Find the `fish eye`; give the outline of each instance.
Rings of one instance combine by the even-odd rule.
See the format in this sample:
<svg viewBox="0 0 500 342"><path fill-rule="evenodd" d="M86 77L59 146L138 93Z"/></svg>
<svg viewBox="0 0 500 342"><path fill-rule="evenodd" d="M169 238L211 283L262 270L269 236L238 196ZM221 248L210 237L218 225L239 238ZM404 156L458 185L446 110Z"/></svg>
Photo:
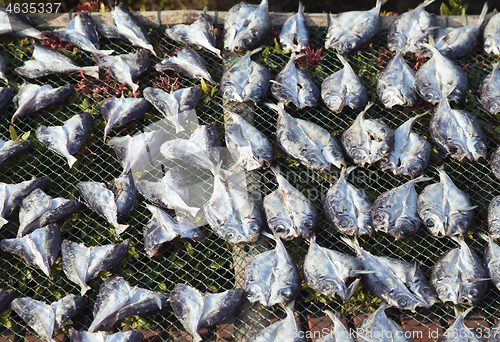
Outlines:
<svg viewBox="0 0 500 342"><path fill-rule="evenodd" d="M424 288L423 291L423 293L428 295L432 295L434 294L432 290L433 289L428 288Z"/></svg>
<svg viewBox="0 0 500 342"><path fill-rule="evenodd" d="M461 222L458 222L457 226L462 230L463 230L467 229L468 225L467 222L463 221L459 221Z"/></svg>
<svg viewBox="0 0 500 342"><path fill-rule="evenodd" d="M406 299L402 298L397 301L397 302L399 306L403 307L407 305L408 303Z"/></svg>
<svg viewBox="0 0 500 342"><path fill-rule="evenodd" d="M280 291L279 290L279 294L283 296L283 297L287 297L291 296L291 290L287 288L288 289L284 289Z"/></svg>
<svg viewBox="0 0 500 342"><path fill-rule="evenodd" d="M349 221L344 219L345 220L341 220L339 224L340 224L340 226L344 228L348 226L349 225Z"/></svg>
<svg viewBox="0 0 500 342"><path fill-rule="evenodd" d="M416 165L412 167L411 170L414 174L420 173L422 170L420 165Z"/></svg>
<svg viewBox="0 0 500 342"><path fill-rule="evenodd" d="M284 225L278 225L274 227L275 232L280 233L285 231L285 229Z"/></svg>
<svg viewBox="0 0 500 342"><path fill-rule="evenodd" d="M310 159L309 157L309 162L312 163L317 163L317 158L315 157L311 157Z"/></svg>
<svg viewBox="0 0 500 342"><path fill-rule="evenodd" d="M445 288L439 288L437 292L438 296L445 296L447 292Z"/></svg>
<svg viewBox="0 0 500 342"><path fill-rule="evenodd" d="M248 297L254 297L258 294L252 289L250 289L246 291L247 298Z"/></svg>
<svg viewBox="0 0 500 342"><path fill-rule="evenodd" d="M360 151L358 151L353 154L353 159L355 160L359 160L363 159L364 156L362 152Z"/></svg>
<svg viewBox="0 0 500 342"><path fill-rule="evenodd" d="M376 221L383 221L384 217L382 214L377 214L372 218Z"/></svg>
<svg viewBox="0 0 500 342"><path fill-rule="evenodd" d="M486 148L485 144L481 141L480 141L478 142L477 142L475 146L478 151L478 152L483 153L483 152L486 153Z"/></svg>
<svg viewBox="0 0 500 342"><path fill-rule="evenodd" d="M456 146L452 145L449 147L450 153L455 154L459 152L459 148Z"/></svg>
<svg viewBox="0 0 500 342"><path fill-rule="evenodd" d="M323 287L323 290L326 291L330 291L332 289L332 285L330 283L326 283Z"/></svg>
<svg viewBox="0 0 500 342"><path fill-rule="evenodd" d="M389 151L389 147L386 145L385 145L381 147L380 152L383 154L387 154Z"/></svg>
<svg viewBox="0 0 500 342"><path fill-rule="evenodd" d="M389 43L389 44L393 45L397 45L397 43L398 43L396 39L391 39Z"/></svg>
<svg viewBox="0 0 500 342"><path fill-rule="evenodd" d="M313 223L309 221L305 221L303 224L303 225L305 229L310 231L311 230L313 229Z"/></svg>
<svg viewBox="0 0 500 342"><path fill-rule="evenodd" d="M433 219L427 219L425 223L427 227L433 227L435 224Z"/></svg>
<svg viewBox="0 0 500 342"><path fill-rule="evenodd" d="M400 231L400 235L403 237L407 236L408 234L409 236L410 230L408 229L403 229Z"/></svg>
<svg viewBox="0 0 500 342"><path fill-rule="evenodd" d="M348 43L345 45L348 50L354 49L355 45L355 44L351 42L349 43Z"/></svg>
<svg viewBox="0 0 500 342"><path fill-rule="evenodd" d="M492 104L490 108L491 108L492 111L494 111L498 109L499 108L499 104L495 102L495 103Z"/></svg>
<svg viewBox="0 0 500 342"><path fill-rule="evenodd" d="M231 88L226 88L223 93L224 96L228 96L232 94L233 93L233 89Z"/></svg>
<svg viewBox="0 0 500 342"><path fill-rule="evenodd" d="M246 46L250 45L250 40L246 38L245 39L241 39L243 40L241 41L243 46L248 47Z"/></svg>
<svg viewBox="0 0 500 342"><path fill-rule="evenodd" d="M471 289L470 291L469 289L468 296L469 296L473 298L476 298L478 295L479 294L477 289Z"/></svg>
<svg viewBox="0 0 500 342"><path fill-rule="evenodd" d="M250 229L250 231L254 232L255 233L256 233L260 230L259 227L254 225L255 226L251 226Z"/></svg>
<svg viewBox="0 0 500 342"><path fill-rule="evenodd" d="M491 47L491 43L489 42L485 42L484 45L485 48L487 48Z"/></svg>
<svg viewBox="0 0 500 342"><path fill-rule="evenodd" d="M226 239L230 240L234 238L235 234L232 232L230 232L225 235Z"/></svg>

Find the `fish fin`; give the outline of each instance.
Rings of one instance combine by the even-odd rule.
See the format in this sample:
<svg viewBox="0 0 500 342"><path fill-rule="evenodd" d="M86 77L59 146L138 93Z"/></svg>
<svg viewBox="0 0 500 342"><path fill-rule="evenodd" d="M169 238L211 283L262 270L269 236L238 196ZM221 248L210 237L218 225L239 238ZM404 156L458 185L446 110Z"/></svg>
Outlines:
<svg viewBox="0 0 500 342"><path fill-rule="evenodd" d="M426 7L436 1L437 0L425 0L420 6Z"/></svg>
<svg viewBox="0 0 500 342"><path fill-rule="evenodd" d="M103 55L112 55L114 52L114 50L99 50L95 52L98 53L99 53Z"/></svg>
<svg viewBox="0 0 500 342"><path fill-rule="evenodd" d="M345 58L340 54L338 53L336 53L337 58L340 60L344 67L346 67L352 69L352 68Z"/></svg>
<svg viewBox="0 0 500 342"><path fill-rule="evenodd" d="M317 235L313 234L309 237L310 238L305 240L310 244L315 243L316 243L316 236Z"/></svg>
<svg viewBox="0 0 500 342"><path fill-rule="evenodd" d="M344 300L345 302L349 300L352 297L358 286L360 281L361 281L361 278L358 278L352 282L347 289Z"/></svg>
<svg viewBox="0 0 500 342"><path fill-rule="evenodd" d="M380 10L381 6L387 2L389 0L377 0L375 8L377 8L377 11L380 12Z"/></svg>
<svg viewBox="0 0 500 342"><path fill-rule="evenodd" d="M468 314L474 307L473 306L462 312L460 312L460 307L456 305L454 305L454 311L456 316L462 316L462 318L465 318Z"/></svg>
<svg viewBox="0 0 500 342"><path fill-rule="evenodd" d="M341 175L344 175L346 177L354 170L358 168L357 164L346 168L343 168L341 171Z"/></svg>
<svg viewBox="0 0 500 342"><path fill-rule="evenodd" d="M433 180L433 178L431 177L429 177L422 175L412 180L414 183L428 181Z"/></svg>
<svg viewBox="0 0 500 342"><path fill-rule="evenodd" d="M77 158L73 157L75 156L69 155L68 154L67 159L70 169L72 168L75 162L77 162Z"/></svg>
<svg viewBox="0 0 500 342"><path fill-rule="evenodd" d="M293 315L293 310L295 302L295 300L293 300L285 306L285 308L288 314L289 310L290 310L291 314Z"/></svg>
<svg viewBox="0 0 500 342"><path fill-rule="evenodd" d="M301 1L299 1L298 12L300 13L304 13L304 10L305 8Z"/></svg>
<svg viewBox="0 0 500 342"><path fill-rule="evenodd" d="M119 235L125 231L129 226L127 225L118 224L117 228L116 226L115 229L117 234Z"/></svg>
<svg viewBox="0 0 500 342"><path fill-rule="evenodd" d="M486 241L489 242L492 240L493 240L492 237L487 234L481 233L479 233L479 236Z"/></svg>
<svg viewBox="0 0 500 342"><path fill-rule="evenodd" d="M99 67L97 66L89 66L87 67L83 67L83 73L89 76L93 77L97 79L99 79Z"/></svg>
<svg viewBox="0 0 500 342"><path fill-rule="evenodd" d="M380 273L376 271L359 270L354 270L350 273L353 274L355 276L360 275L367 274L371 274Z"/></svg>
<svg viewBox="0 0 500 342"><path fill-rule="evenodd" d="M274 240L275 241L277 241L277 237L273 235L266 232L262 232L262 236L263 235Z"/></svg>
<svg viewBox="0 0 500 342"><path fill-rule="evenodd" d="M361 247L360 247L356 237L354 237L351 239L344 236L341 236L341 239L350 247L355 250L357 254L361 254Z"/></svg>
<svg viewBox="0 0 500 342"><path fill-rule="evenodd" d="M492 278L470 278L469 277L468 282L486 281L492 280Z"/></svg>
<svg viewBox="0 0 500 342"><path fill-rule="evenodd" d="M477 208L478 208L477 204L476 206L473 206L462 209L457 210L458 212L463 213L467 212L471 210L473 210Z"/></svg>
<svg viewBox="0 0 500 342"><path fill-rule="evenodd" d="M485 2L482 10L480 14L480 16L477 23L475 24L479 24L480 27L484 21L485 18L488 11L489 5L488 7L488 2Z"/></svg>
<svg viewBox="0 0 500 342"><path fill-rule="evenodd" d="M8 220L2 217L0 217L0 227L1 227L9 222Z"/></svg>

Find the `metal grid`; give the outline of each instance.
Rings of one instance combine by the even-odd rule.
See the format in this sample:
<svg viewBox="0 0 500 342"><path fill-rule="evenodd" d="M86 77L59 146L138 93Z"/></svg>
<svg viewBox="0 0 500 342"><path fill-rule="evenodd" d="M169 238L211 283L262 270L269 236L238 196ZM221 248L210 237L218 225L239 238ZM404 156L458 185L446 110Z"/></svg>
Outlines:
<svg viewBox="0 0 500 342"><path fill-rule="evenodd" d="M84 206L60 223L63 238L88 245L102 245L130 239L129 254L121 264L87 283L93 288L87 292L87 306L61 330L66 334L68 329L87 330L92 320L92 311L99 287L105 279L112 275L122 276L133 285L156 291L170 292L177 282L185 282L203 291L221 291L231 288L242 275L234 273L234 265L240 261L233 253L233 249L204 226L203 230L207 238L204 244L178 238L167 245L160 255L150 260L144 253L142 229L151 217L144 204L148 202L140 195L132 212L121 218L119 222L131 225L119 238L106 221ZM43 176L49 176L53 183L46 191L50 196L82 200L75 188L79 181L109 182L120 174L122 169L113 150L103 142L104 123L98 105L105 97L75 91L69 99L29 117L18 119L14 126L18 134L31 130L35 148L0 165L1 182L13 183ZM277 148L275 134L276 113L261 104L255 108L255 126L269 137L275 147L275 161L289 181L312 200L321 215L316 239L321 246L353 254L340 239L341 234L327 221L322 211L321 198L336 177L334 173L330 176L306 169ZM424 174L439 180L434 167L444 163L445 169L458 187L466 192L477 209L472 231L465 240L482 256L486 244L477 233L487 232L486 219L488 203L497 193L496 189L500 184L492 175L488 161L460 163L450 159L442 160L434 144L430 165ZM60 256L52 268L52 276L49 280L40 270L28 267L20 257L0 251L0 289L13 289L15 297L27 296L50 303L69 293L79 294L79 287L68 280L62 270ZM348 303L318 295L304 284L295 305L303 330L318 330L331 325L330 319L324 317L323 310L340 311L349 327L354 328L377 307L378 300L360 286ZM367 117L381 118L393 129L409 118L429 110L430 106L421 101L415 108L388 110L383 108L375 93L376 77L390 56L386 49L386 31L369 47L347 58L366 85L370 98L375 104L368 112ZM423 228L415 236L399 241L384 235L360 239L361 246L374 254L400 258L418 265L429 279L434 262L446 249L458 247L451 239L435 239ZM36 141L33 133L39 125L57 125L83 110L91 111L93 115L92 129L81 149L74 155L79 161L70 171L65 160ZM474 113L478 118L487 137L489 155L499 143L500 120L484 111L476 98L480 84L496 59L479 50L456 62L467 69L469 88L465 101L456 107ZM191 340L168 306L161 312L122 319L113 327L114 331L132 329L147 332L147 341L187 341ZM240 341L249 319L254 319L262 329L269 321L284 317L282 309L266 310L256 303L244 319L241 313L201 332L206 341ZM429 309L418 309L418 314L392 309L385 311L398 322L406 322L405 327L423 331L424 338L414 339L420 341L437 329L446 329L455 317L452 306L439 304ZM298 110L293 106L286 109L291 115L322 125L338 137L352 123L358 112L347 108L340 114L334 114L321 104L311 109ZM350 178L351 182L365 190L372 201L380 194L405 182L409 178L398 178L373 166L367 169L356 169ZM30 58L31 40L12 39L1 37L0 44L9 70L7 74L10 81L19 85L24 81L12 71ZM486 294L468 318L472 325L484 330L496 323L500 304L498 291L491 283ZM223 112L216 103L223 103L218 91L213 94L205 94L196 109L201 124L212 122L217 123L223 144ZM288 61L289 56L274 48L280 28L274 28L262 51L253 58L271 69L275 76ZM36 335L15 312L8 309L0 314L0 336L19 341L25 335ZM333 51L323 51L324 60L315 68L308 69L318 87L327 75L342 68ZM164 36L163 27L147 30L159 57L151 60L153 66L179 45ZM122 129L112 131L111 136L134 135L162 117L153 107L144 117L129 124ZM259 170L254 184L264 197L278 186L269 170ZM219 58L204 50L200 51L215 82L221 80L222 64ZM68 84L76 86L83 79L77 75L61 77L48 77L31 83L50 84L55 87ZM302 239L284 243L292 256L300 265L309 245ZM135 51L133 47L121 41L101 38L101 49L112 49L119 53ZM18 209L9 218L9 223L0 230L0 239L15 237L18 225ZM160 81L159 74L152 67L137 79L141 90ZM312 49L319 49L324 41L326 28L309 28ZM9 139L9 122L15 109L10 103L2 112L2 138ZM429 114L418 120L413 130L429 138ZM79 65L95 65L89 53L77 51L71 57ZM179 82L183 88L200 82L180 77ZM173 82L176 75L163 73L164 80ZM414 66L419 60L407 58L408 65ZM223 42L219 33L217 44L220 48ZM427 184L418 183L418 193ZM266 101L275 102L269 93ZM245 254L254 251L251 247L245 249Z"/></svg>

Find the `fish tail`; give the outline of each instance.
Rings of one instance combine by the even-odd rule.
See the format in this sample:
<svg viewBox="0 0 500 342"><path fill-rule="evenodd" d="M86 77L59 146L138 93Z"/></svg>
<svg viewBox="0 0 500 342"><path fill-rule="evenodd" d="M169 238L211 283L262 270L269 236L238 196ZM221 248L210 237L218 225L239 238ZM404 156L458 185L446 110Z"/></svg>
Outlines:
<svg viewBox="0 0 500 342"><path fill-rule="evenodd" d="M188 206L189 210L186 210L194 217L196 217L198 212L201 209L199 208L193 207L189 207Z"/></svg>
<svg viewBox="0 0 500 342"><path fill-rule="evenodd" d="M413 183L423 182L425 181L429 181L433 179L432 177L429 177L422 175L412 180Z"/></svg>
<svg viewBox="0 0 500 342"><path fill-rule="evenodd" d="M301 1L299 1L298 12L303 14L304 12L305 7L304 6Z"/></svg>
<svg viewBox="0 0 500 342"><path fill-rule="evenodd" d="M185 131L184 127L183 127L177 122L176 121L175 126L176 134L180 132L181 132Z"/></svg>
<svg viewBox="0 0 500 342"><path fill-rule="evenodd" d="M71 155L69 155L68 154L67 159L70 169L72 168L74 164L77 160L78 159Z"/></svg>
<svg viewBox="0 0 500 342"><path fill-rule="evenodd" d="M488 7L488 2L485 2L485 3L481 12L480 15L478 22L475 24L479 24L480 27L484 21L485 18L488 11L489 5Z"/></svg>
<svg viewBox="0 0 500 342"><path fill-rule="evenodd" d="M262 236L263 235L275 241L276 242L278 241L278 237L277 237L274 235L270 234L266 232L262 232Z"/></svg>
<svg viewBox="0 0 500 342"><path fill-rule="evenodd" d="M2 217L0 217L0 228L4 225L8 223L9 221L6 219Z"/></svg>
<svg viewBox="0 0 500 342"><path fill-rule="evenodd" d="M352 166L349 167L345 168L344 168L341 170L341 174L345 176L346 177L354 170L358 168L358 166L356 165Z"/></svg>
<svg viewBox="0 0 500 342"><path fill-rule="evenodd" d="M255 49L250 52L251 55L255 54L256 53L257 53L262 50L262 47L259 47Z"/></svg>
<svg viewBox="0 0 500 342"><path fill-rule="evenodd" d="M479 232L479 236L483 239L488 242L490 242L492 239L488 234L480 233Z"/></svg>
<svg viewBox="0 0 500 342"><path fill-rule="evenodd" d="M119 235L125 231L129 226L127 225L117 224L119 225L115 226L116 233Z"/></svg>
<svg viewBox="0 0 500 342"><path fill-rule="evenodd" d="M342 236L341 239L350 247L355 250L358 255L361 255L361 247L360 247L356 237L352 237L354 238L352 239Z"/></svg>
<svg viewBox="0 0 500 342"><path fill-rule="evenodd" d="M273 103L267 102L263 104L270 108L278 112L279 114L280 110L280 106ZM276 83L281 85L280 83L276 82ZM281 103L282 102L278 103L281 104Z"/></svg>
<svg viewBox="0 0 500 342"><path fill-rule="evenodd" d="M99 53L103 55L112 55L114 52L114 50L98 50L97 53Z"/></svg>
<svg viewBox="0 0 500 342"><path fill-rule="evenodd" d="M135 92L139 89L139 85L134 83L128 85L132 88L133 92Z"/></svg>
<svg viewBox="0 0 500 342"><path fill-rule="evenodd" d="M82 69L84 74L88 75L89 76L93 77L97 79L99 79L99 67L97 66L90 66L88 67L83 67Z"/></svg>
<svg viewBox="0 0 500 342"><path fill-rule="evenodd" d="M424 8L436 1L437 0L426 0L418 7L422 6Z"/></svg>
<svg viewBox="0 0 500 342"><path fill-rule="evenodd" d="M350 64L347 61L341 54L336 53L337 58L340 60L344 67L346 67L351 68Z"/></svg>
<svg viewBox="0 0 500 342"><path fill-rule="evenodd" d="M381 6L386 2L389 0L377 0L375 8L376 8L379 13L380 13Z"/></svg>

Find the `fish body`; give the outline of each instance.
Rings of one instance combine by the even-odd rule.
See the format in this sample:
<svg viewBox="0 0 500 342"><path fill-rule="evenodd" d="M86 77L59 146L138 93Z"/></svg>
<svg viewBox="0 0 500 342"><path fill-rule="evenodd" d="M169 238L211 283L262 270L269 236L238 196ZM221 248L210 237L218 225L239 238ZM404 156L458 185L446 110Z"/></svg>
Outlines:
<svg viewBox="0 0 500 342"><path fill-rule="evenodd" d="M268 37L271 31L271 21L269 15L268 0L262 0L259 5L255 5L249 4L243 1L230 8L224 20L224 49L234 52L239 52L253 49L260 45L263 40Z"/></svg>
<svg viewBox="0 0 500 342"><path fill-rule="evenodd" d="M204 328L215 324L234 312L238 308L244 297L244 290L240 289L231 289L221 293L202 293L196 289L186 284L177 284L172 292L170 296L170 304L176 316L189 333L193 335L193 342L199 342L203 340L198 332Z"/></svg>
<svg viewBox="0 0 500 342"><path fill-rule="evenodd" d="M356 165L363 167L367 164L371 165L380 160L385 160L393 149L395 140L394 131L387 126L381 119L365 119L365 112L371 107L372 103L369 103L361 113L356 118L352 125L342 134L341 141L347 154L351 157Z"/></svg>
<svg viewBox="0 0 500 342"><path fill-rule="evenodd" d="M488 22L484 28L483 34L484 38L484 48L485 52L489 54L492 53L496 55L500 55L500 14L496 13L493 17L490 18Z"/></svg>
<svg viewBox="0 0 500 342"><path fill-rule="evenodd" d="M421 116L415 116L417 117L410 118L394 131L394 147L387 158L381 161L380 167L384 170L388 170L392 171L394 175L407 175L413 178L419 177L423 173L427 166L430 158L431 144L422 136L411 131L415 121Z"/></svg>
<svg viewBox="0 0 500 342"><path fill-rule="evenodd" d="M128 174L113 180L113 183L111 187L115 197L115 201L117 208L117 217L121 217L131 211L135 205L137 197L137 191L134 180L132 174Z"/></svg>
<svg viewBox="0 0 500 342"><path fill-rule="evenodd" d="M490 162L491 168L494 175L497 179L500 179L500 146L496 148L492 154L492 156Z"/></svg>
<svg viewBox="0 0 500 342"><path fill-rule="evenodd" d="M327 315L334 323L334 327L329 329L330 333L327 335L319 338L314 341L319 342L355 342L352 335L337 317L329 309L324 311Z"/></svg>
<svg viewBox="0 0 500 342"><path fill-rule="evenodd" d="M14 97L15 89L11 87L0 87L0 109L4 108L11 100Z"/></svg>
<svg viewBox="0 0 500 342"><path fill-rule="evenodd" d="M484 342L483 335L477 331L467 326L464 321L465 316L468 314L469 310L467 310L458 316L455 321L443 334L436 342ZM496 330L491 328L491 333L489 332L484 335L489 335L492 337L496 334ZM497 340L491 339L487 340L492 342Z"/></svg>
<svg viewBox="0 0 500 342"><path fill-rule="evenodd" d="M130 86L133 92L135 92L139 89L139 85L134 83L133 80L143 73L149 68L150 60L148 53L144 50L140 50L134 53L118 55L116 56L108 56L101 53L93 53L92 56L98 66L104 70L110 70L111 75L120 83L125 83Z"/></svg>
<svg viewBox="0 0 500 342"><path fill-rule="evenodd" d="M33 147L33 143L31 140L19 141L15 141L11 140L5 141L0 138L0 164L4 162L7 159L16 156Z"/></svg>
<svg viewBox="0 0 500 342"><path fill-rule="evenodd" d="M155 69L158 71L172 70L185 76L196 79L204 79L213 82L210 74L207 70L207 63L197 52L189 48L185 47L176 52L176 55L163 60L159 63L155 65Z"/></svg>
<svg viewBox="0 0 500 342"><path fill-rule="evenodd" d="M481 236L489 243L484 253L484 264L486 268L489 277L494 285L500 290L500 246L493 241L496 236L492 235L487 236L486 234Z"/></svg>
<svg viewBox="0 0 500 342"><path fill-rule="evenodd" d="M321 86L321 97L329 109L336 113L340 113L346 105L353 109L357 109L366 105L368 101L368 95L366 89L358 75L354 71L350 65L343 56L337 54L338 59L340 60L344 67L340 70L328 76L323 82Z"/></svg>
<svg viewBox="0 0 500 342"><path fill-rule="evenodd" d="M500 237L500 196L495 196L491 201L488 207L488 227L489 235L494 239L496 239Z"/></svg>
<svg viewBox="0 0 500 342"><path fill-rule="evenodd" d="M478 303L486 291L488 286L487 277L487 271L483 263L476 253L462 240L456 239L460 246L459 248L451 249L440 256L435 265L432 272L430 282L440 300L444 303L449 301L456 305L465 304L471 306Z"/></svg>
<svg viewBox="0 0 500 342"><path fill-rule="evenodd" d="M285 240L290 240L300 236L307 239L313 235L318 223L319 218L316 210L309 199L286 180L277 169L272 169L277 179L278 185L278 189L265 196L263 203L268 225L272 232L277 236Z"/></svg>
<svg viewBox="0 0 500 342"><path fill-rule="evenodd" d="M6 62L3 56L1 54L0 56L0 79L2 79L6 81L8 84L8 80L6 74L7 70L6 66Z"/></svg>
<svg viewBox="0 0 500 342"><path fill-rule="evenodd" d="M106 123L104 137L104 141L113 127L120 127L135 119L142 117L151 107L150 103L143 98L124 98L122 94L122 98L110 97L101 103L100 110Z"/></svg>
<svg viewBox="0 0 500 342"><path fill-rule="evenodd" d="M487 75L481 84L479 89L480 95L480 101L484 109L493 115L500 113L500 75L499 64L498 62L494 64L492 72Z"/></svg>
<svg viewBox="0 0 500 342"><path fill-rule="evenodd" d="M387 304L383 303L375 312L366 318L358 329L357 342L413 342L414 340L408 336L407 331L403 327L387 317L384 311L389 307Z"/></svg>
<svg viewBox="0 0 500 342"><path fill-rule="evenodd" d="M195 107L201 98L202 93L202 89L200 85L196 86L176 90L169 93L160 89L148 87L143 92L144 98L148 101L173 124L177 133L178 133L186 130L183 126L189 111Z"/></svg>
<svg viewBox="0 0 500 342"><path fill-rule="evenodd" d="M70 342L140 342L144 339L144 335L140 332L136 331L132 331L118 332L109 335L105 332L102 331L94 333L82 331L78 331L72 328L69 331Z"/></svg>
<svg viewBox="0 0 500 342"><path fill-rule="evenodd" d="M380 73L378 78L376 87L377 95L386 108L390 109L397 105L404 106L414 106L418 100L418 97L415 91L415 72L407 65L400 52L394 58L389 61L385 67Z"/></svg>
<svg viewBox="0 0 500 342"><path fill-rule="evenodd" d="M41 33L38 29L33 28L28 19L28 18L21 13L15 13L15 11L8 12L4 6L0 6L0 34L14 34L20 37L25 38L29 37L38 39L41 38Z"/></svg>
<svg viewBox="0 0 500 342"><path fill-rule="evenodd" d="M13 123L17 117L22 117L48 107L68 97L72 94L74 89L72 85L68 85L53 89L51 85L46 85L42 86L25 82L20 87L18 93L14 96L13 101L16 108L16 111L13 116L11 122Z"/></svg>
<svg viewBox="0 0 500 342"><path fill-rule="evenodd" d="M440 183L436 183L426 186L420 194L417 201L417 211L419 216L431 234L436 237L440 237L458 235L462 235L466 233L470 226L473 218L473 207L469 199L465 193L456 187L452 181L442 168L438 170L440 178Z"/></svg>
<svg viewBox="0 0 500 342"><path fill-rule="evenodd" d="M306 107L313 107L317 105L320 95L320 91L317 86L313 81L307 71L302 68L297 68L295 65L295 60L303 56L301 55L296 55L295 52L292 52L290 59L282 71L280 71L276 77L276 81L273 81L271 87L271 92L276 99L286 105L290 102L293 102L298 108L302 109Z"/></svg>
<svg viewBox="0 0 500 342"><path fill-rule="evenodd" d="M323 201L323 209L328 220L338 229L342 232L351 236L372 235L374 231L372 226L370 214L372 204L368 197L363 190L355 187L347 181L348 174L356 167L352 167L347 169L343 169L337 182L330 187Z"/></svg>
<svg viewBox="0 0 500 342"><path fill-rule="evenodd" d="M339 53L348 54L360 49L378 35L381 29L380 11L383 1L377 0L375 8L368 11L355 11L345 12L333 15L329 14L330 22L326 36L325 45L325 49L336 49Z"/></svg>
<svg viewBox="0 0 500 342"><path fill-rule="evenodd" d="M87 281L96 278L100 272L111 268L117 265L124 259L127 254L129 245L128 239L121 243L98 246L85 247L83 243L79 244L68 240L63 240L61 246L62 264L63 270L69 280L81 287L81 295L83 296L91 288L87 285Z"/></svg>
<svg viewBox="0 0 500 342"><path fill-rule="evenodd" d="M3 312L9 305L13 298L13 290L0 290L0 312Z"/></svg>
<svg viewBox="0 0 500 342"><path fill-rule="evenodd" d="M190 46L197 46L202 47L212 52L221 57L220 50L215 47L216 43L216 39L214 34L214 30L210 16L204 13L201 13L196 21L190 25L178 24L165 30L166 35L173 40L177 41Z"/></svg>
<svg viewBox="0 0 500 342"><path fill-rule="evenodd" d="M88 134L90 130L92 122L92 115L88 113L84 113L73 116L69 119L61 126L49 126L51 127L41 126L36 129L36 136L39 141L51 150L67 159L70 168L72 168L73 164L78 160L72 155L77 152Z"/></svg>
<svg viewBox="0 0 500 342"><path fill-rule="evenodd" d="M309 35L305 24L304 11L304 7L301 1L299 3L298 12L287 19L283 25L280 35L279 39L283 49L288 51L292 51L299 52L305 49L309 44Z"/></svg>
<svg viewBox="0 0 500 342"><path fill-rule="evenodd" d="M305 342L306 341L304 337L305 335L300 329L300 327L297 323L292 308L286 306L285 310L287 314L286 318L282 320L272 324L269 326L251 336L247 341L248 342Z"/></svg>
<svg viewBox="0 0 500 342"><path fill-rule="evenodd" d="M471 161L477 161L481 158L487 159L487 153L486 138L476 117L465 111L452 109L444 96L435 110L431 119L429 129L432 139L444 154L460 161L467 158Z"/></svg>

